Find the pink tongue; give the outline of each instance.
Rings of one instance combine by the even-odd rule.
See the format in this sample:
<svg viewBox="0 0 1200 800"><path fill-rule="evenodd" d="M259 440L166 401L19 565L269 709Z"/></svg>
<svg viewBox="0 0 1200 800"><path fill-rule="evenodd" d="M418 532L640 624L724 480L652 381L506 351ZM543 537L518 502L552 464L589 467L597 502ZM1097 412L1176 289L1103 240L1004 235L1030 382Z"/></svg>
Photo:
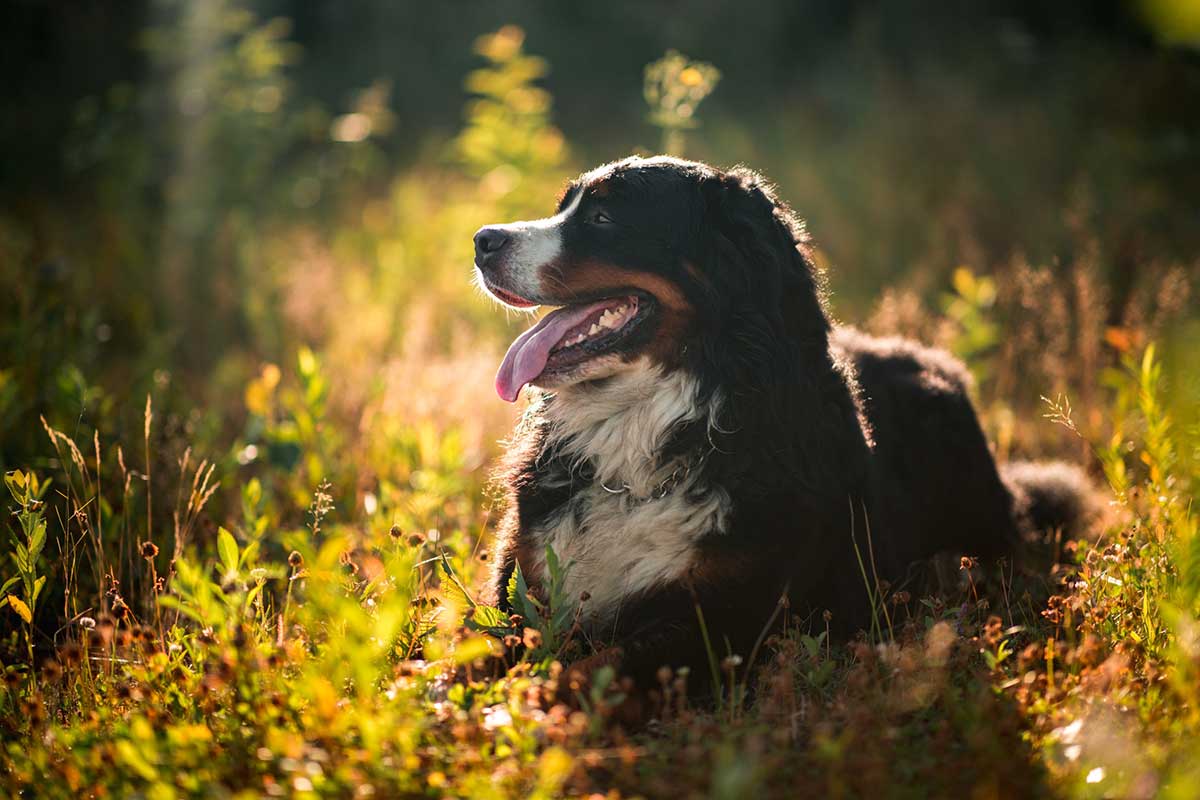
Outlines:
<svg viewBox="0 0 1200 800"><path fill-rule="evenodd" d="M514 402L524 386L539 376L544 370L552 348L559 342L568 331L596 311L611 305L611 301L603 301L589 305L561 308L549 314L531 328L520 335L510 346L497 373L495 385L498 396L509 402Z"/></svg>

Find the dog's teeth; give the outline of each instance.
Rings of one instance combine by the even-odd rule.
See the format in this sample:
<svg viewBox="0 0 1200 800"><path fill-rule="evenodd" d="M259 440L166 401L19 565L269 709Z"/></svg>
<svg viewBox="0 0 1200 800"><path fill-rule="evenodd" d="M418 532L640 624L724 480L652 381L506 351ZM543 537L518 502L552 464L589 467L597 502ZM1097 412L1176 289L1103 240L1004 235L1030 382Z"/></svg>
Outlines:
<svg viewBox="0 0 1200 800"><path fill-rule="evenodd" d="M588 331L588 335L594 335L600 331L601 329L598 324L593 323Z"/></svg>

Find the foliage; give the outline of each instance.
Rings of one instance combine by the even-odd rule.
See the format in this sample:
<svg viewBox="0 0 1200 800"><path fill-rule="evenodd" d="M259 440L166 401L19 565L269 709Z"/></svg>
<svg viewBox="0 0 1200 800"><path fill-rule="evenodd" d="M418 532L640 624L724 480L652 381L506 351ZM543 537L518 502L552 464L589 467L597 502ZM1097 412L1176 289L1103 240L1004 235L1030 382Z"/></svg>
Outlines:
<svg viewBox="0 0 1200 800"><path fill-rule="evenodd" d="M684 156L684 131L696 128L698 124L697 110L702 101L714 90L721 77L720 71L711 64L692 60L671 49L660 59L645 67L643 97L651 110L649 121L664 132L661 147L662 152L679 156Z"/></svg>
<svg viewBox="0 0 1200 800"><path fill-rule="evenodd" d="M1003 453L1085 455L1111 486L1112 507L1097 540L1045 542L1059 565L953 563L926 592L867 583L880 622L856 641L830 642L824 622L792 619L757 653L713 656L719 702L689 699L686 671L660 670L649 729L628 725L638 695L609 668L574 686L563 665L588 653L564 587L571 567L547 550L548 591L532 595L518 569L507 588L512 617L480 598L497 505L485 477L512 414L486 392L502 338L516 327L469 290L470 234L480 223L545 212L577 153L551 121L546 62L525 53L523 31L509 26L479 40L463 132L422 165L385 172L377 138L393 124L387 83L360 90L345 113L331 114L297 92L291 74L300 57L283 22L261 21L224 5L173 5L144 43L183 95L119 86L83 109L71 152L96 175L95 222L78 227L62 208L37 232L15 217L0 219L0 267L14 312L0 321L0 432L10 505L0 596L0 788L12 796L361 796L495 797L618 796L1195 796L1200 722L1200 546L1191 502L1200 480L1194 337L1186 270L1155 270L1140 300L1110 309L1088 252L1060 270L980 261L931 288L944 302L934 314L908 286L889 291L870 323L879 333L914 333L954 349L975 372L985 423ZM216 172L211 185L159 155L179 140L144 141L129 123L138 109L175 107L196 81L209 86L195 140ZM716 70L671 53L647 70L646 99L665 134L691 130L696 108L719 79ZM214 322L206 336L176 347L198 329L162 313L153 285L159 245L221 302L186 304ZM1055 429L1030 410L1039 393L1056 397L1049 416L1070 430ZM162 208L145 194L193 185Z"/></svg>

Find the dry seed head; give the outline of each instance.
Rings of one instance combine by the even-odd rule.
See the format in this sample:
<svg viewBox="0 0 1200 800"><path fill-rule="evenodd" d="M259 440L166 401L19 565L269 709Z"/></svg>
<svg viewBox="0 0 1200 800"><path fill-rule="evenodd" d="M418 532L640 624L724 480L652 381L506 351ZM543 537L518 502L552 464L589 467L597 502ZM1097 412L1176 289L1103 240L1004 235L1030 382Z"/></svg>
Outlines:
<svg viewBox="0 0 1200 800"><path fill-rule="evenodd" d="M58 658L59 662L68 667L77 664L81 659L81 649L77 643L69 642L58 651Z"/></svg>
<svg viewBox="0 0 1200 800"><path fill-rule="evenodd" d="M288 564L294 568L298 568L303 565L303 557L299 551L293 550L288 557Z"/></svg>
<svg viewBox="0 0 1200 800"><path fill-rule="evenodd" d="M392 525L389 531L389 535L394 539L399 539L402 535L402 531L398 525Z"/></svg>
<svg viewBox="0 0 1200 800"><path fill-rule="evenodd" d="M142 544L140 550L142 557L147 560L152 560L159 554L159 549L153 542L147 541Z"/></svg>
<svg viewBox="0 0 1200 800"><path fill-rule="evenodd" d="M51 659L46 661L43 665L42 670L43 679L47 682L52 683L56 682L62 678L64 673L61 664L56 660Z"/></svg>

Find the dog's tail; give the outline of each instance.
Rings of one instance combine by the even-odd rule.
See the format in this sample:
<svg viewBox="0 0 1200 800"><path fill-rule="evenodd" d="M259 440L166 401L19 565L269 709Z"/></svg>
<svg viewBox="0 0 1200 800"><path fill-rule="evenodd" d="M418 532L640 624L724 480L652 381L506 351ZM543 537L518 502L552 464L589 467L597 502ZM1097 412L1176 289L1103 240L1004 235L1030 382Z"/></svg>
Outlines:
<svg viewBox="0 0 1200 800"><path fill-rule="evenodd" d="M1068 538L1083 536L1099 516L1103 505L1099 493L1080 467L1060 461L1015 461L1001 467L1001 475L1014 499L1014 510L1020 525L1028 533L1042 533L1059 530Z"/></svg>

